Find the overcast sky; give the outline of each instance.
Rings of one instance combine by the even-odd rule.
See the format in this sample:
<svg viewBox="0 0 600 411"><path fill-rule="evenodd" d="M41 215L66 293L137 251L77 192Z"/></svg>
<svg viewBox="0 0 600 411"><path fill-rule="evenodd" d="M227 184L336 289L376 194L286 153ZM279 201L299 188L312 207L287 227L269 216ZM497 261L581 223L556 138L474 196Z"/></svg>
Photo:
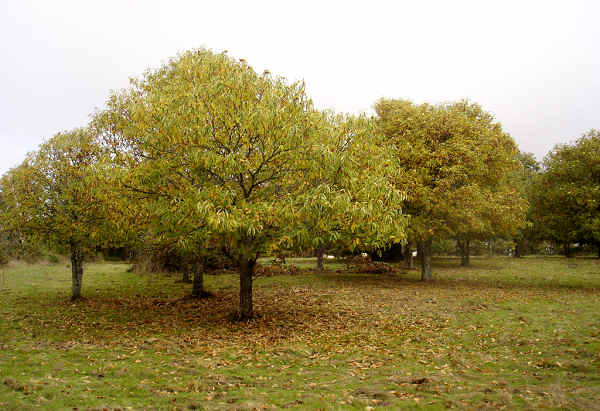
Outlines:
<svg viewBox="0 0 600 411"><path fill-rule="evenodd" d="M540 160L556 143L572 141L591 128L600 128L600 1L505 1L391 1L210 1L58 1L0 0L0 174L19 164L27 153L58 131L86 125L93 110L103 105L111 90L126 87L130 76L137 76L187 48L206 47L245 59L259 72L265 69L294 81L304 79L316 106L343 112L369 111L380 96L436 103L468 98L493 113L524 151L533 152Z"/></svg>

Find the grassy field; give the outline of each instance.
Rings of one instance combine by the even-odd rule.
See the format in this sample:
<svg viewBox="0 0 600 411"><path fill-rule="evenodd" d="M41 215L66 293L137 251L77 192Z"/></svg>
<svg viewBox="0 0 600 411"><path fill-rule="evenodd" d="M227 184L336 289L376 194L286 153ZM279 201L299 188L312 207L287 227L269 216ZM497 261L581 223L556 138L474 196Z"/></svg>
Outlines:
<svg viewBox="0 0 600 411"><path fill-rule="evenodd" d="M198 301L184 298L191 286L177 283L175 276L127 274L128 265L115 263L86 265L84 277L84 301L69 302L70 274L66 265L16 265L4 271L0 284L0 409L244 409L287 408L310 409L485 408L494 409L537 408L600 409L600 261L592 259L532 258L517 260L508 258L474 259L471 268L460 268L456 259L437 259L433 267L437 280L430 284L421 283L417 272L381 275L329 271L288 276L258 278L255 283L255 308L259 318L247 323L230 321L238 300L235 275L207 276L206 285L215 297Z"/></svg>

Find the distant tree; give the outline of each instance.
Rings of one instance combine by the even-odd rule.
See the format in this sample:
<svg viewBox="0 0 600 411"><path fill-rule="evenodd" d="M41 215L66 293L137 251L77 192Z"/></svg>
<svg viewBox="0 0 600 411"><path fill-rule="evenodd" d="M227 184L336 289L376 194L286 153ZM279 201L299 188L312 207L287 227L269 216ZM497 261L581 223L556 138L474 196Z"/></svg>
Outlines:
<svg viewBox="0 0 600 411"><path fill-rule="evenodd" d="M135 175L132 189L160 197L165 191L170 193L163 201L151 203L157 208L170 208L173 220L166 225L179 224L195 235L194 247L203 248L202 242L213 242L223 249L237 267L240 278L240 294L239 317L244 319L253 317L252 280L258 256L273 249L273 245L294 241L304 204L330 190L337 193L331 198L341 198L340 188L332 184L316 186L312 183L322 171L322 138L330 131L321 114L315 110L301 83L290 84L267 73L258 74L244 61L236 61L224 54L216 54L207 50L194 50L182 54L156 70L147 72L141 79L132 81L131 88L111 96L107 109L96 116L96 127L115 152L114 160Z"/></svg>
<svg viewBox="0 0 600 411"><path fill-rule="evenodd" d="M211 239L206 237L211 232L203 229L202 225L198 226L196 216L196 205L191 202L185 200L181 193L161 191L160 195L156 195L146 200L145 214L151 216L147 227L153 241L159 246L171 250L172 256L178 260L176 263L183 275L182 282L192 282L192 288L191 297L200 298L208 295L204 287L204 272L210 264L211 256L222 254L218 246ZM165 189L164 185L156 185L160 189Z"/></svg>
<svg viewBox="0 0 600 411"><path fill-rule="evenodd" d="M471 243L475 240L482 241L489 241L493 238L509 238L527 226L526 215L528 204L526 194L521 190L525 189L515 182L515 174L522 173L519 161L514 161L512 171L507 167L504 177L500 176L496 181L491 181L486 185L479 184L479 189L465 208L457 211L449 222L455 236L460 253L462 266L468 266L470 262Z"/></svg>
<svg viewBox="0 0 600 411"><path fill-rule="evenodd" d="M527 200L528 204L525 225L518 230L512 237L514 244L513 256L517 258L521 257L525 254L533 251L540 240L540 233L538 225L536 224L533 216L532 191L534 187L534 180L541 171L541 165L535 158L533 154L520 152L518 155L518 159L521 166L511 177L512 184L517 188L517 191L521 197Z"/></svg>
<svg viewBox="0 0 600 411"><path fill-rule="evenodd" d="M323 269L322 261L324 252L341 254L355 250L372 251L385 247L391 242L399 242L405 239L406 216L402 215L401 203L404 196L390 183L391 159L378 142L382 137L378 135L373 119L362 116L329 115L325 119L330 130L321 137L318 155L313 160L318 172L307 175L307 183L315 188L297 197L300 207L292 235L283 237L281 247L296 249L316 249L318 269Z"/></svg>
<svg viewBox="0 0 600 411"><path fill-rule="evenodd" d="M112 223L110 216L113 203L110 199L110 189L103 179L110 172L99 163L102 152L93 135L86 129L76 129L69 132L59 133L40 146L39 151L29 154L24 162L4 175L1 182L3 197L6 206L3 219L12 229L43 239L46 243L62 245L70 250L72 273L72 299L81 298L84 249L94 250L98 245L108 245L119 240L119 227Z"/></svg>
<svg viewBox="0 0 600 411"><path fill-rule="evenodd" d="M572 144L564 144L558 145L544 158L544 171L535 180L532 196L534 207L534 214L545 238L563 246L566 257L571 257L570 245L575 242L583 242L597 245L600 253L600 134L597 130L591 130Z"/></svg>
<svg viewBox="0 0 600 411"><path fill-rule="evenodd" d="M516 145L510 136L503 132L501 126L493 121L493 117L478 105L464 101L452 104L434 105L427 104L417 105L405 100L390 100L382 99L375 106L382 131L387 139L386 144L396 159L398 168L403 170L396 180L397 186L407 193L407 199L404 203L404 211L410 215L409 236L415 240L421 262L422 280L432 280L431 247L433 237L444 238L482 231L489 224L491 215L502 216L508 209L503 203L510 198L503 182L515 166Z"/></svg>

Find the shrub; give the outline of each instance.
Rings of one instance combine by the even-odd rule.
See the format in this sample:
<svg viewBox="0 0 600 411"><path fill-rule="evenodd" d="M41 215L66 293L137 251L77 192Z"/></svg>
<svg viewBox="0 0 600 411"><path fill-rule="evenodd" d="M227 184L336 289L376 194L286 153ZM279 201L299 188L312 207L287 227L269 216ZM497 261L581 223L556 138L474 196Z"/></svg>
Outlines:
<svg viewBox="0 0 600 411"><path fill-rule="evenodd" d="M381 261L372 261L368 255L366 256L358 255L360 256L353 256L349 257L344 260L347 270L355 272L366 273L378 274L391 273L396 273L399 271L394 267Z"/></svg>
<svg viewBox="0 0 600 411"><path fill-rule="evenodd" d="M292 264L288 265L278 264L274 264L266 266L261 265L257 265L254 272L254 277L268 277L286 275L296 275L300 273L300 269L296 266Z"/></svg>

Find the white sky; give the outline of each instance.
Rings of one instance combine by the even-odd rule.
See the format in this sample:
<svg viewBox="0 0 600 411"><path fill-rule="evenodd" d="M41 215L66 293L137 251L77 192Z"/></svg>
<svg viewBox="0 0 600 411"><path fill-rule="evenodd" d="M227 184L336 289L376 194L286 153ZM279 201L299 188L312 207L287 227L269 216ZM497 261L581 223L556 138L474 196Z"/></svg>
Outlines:
<svg viewBox="0 0 600 411"><path fill-rule="evenodd" d="M245 59L258 70L268 69L291 80L305 79L308 91L318 107L347 112L369 111L379 97L405 98L418 102L441 102L468 98L493 113L517 142L521 150L535 153L539 160L557 143L572 141L591 128L600 128L600 1L506 1L445 1L347 1L176 1L122 0L118 1L0 0L0 174L19 164L27 153L58 131L85 125L94 109L103 106L110 90L126 87L130 76L139 76L144 71L189 48L206 47Z"/></svg>

